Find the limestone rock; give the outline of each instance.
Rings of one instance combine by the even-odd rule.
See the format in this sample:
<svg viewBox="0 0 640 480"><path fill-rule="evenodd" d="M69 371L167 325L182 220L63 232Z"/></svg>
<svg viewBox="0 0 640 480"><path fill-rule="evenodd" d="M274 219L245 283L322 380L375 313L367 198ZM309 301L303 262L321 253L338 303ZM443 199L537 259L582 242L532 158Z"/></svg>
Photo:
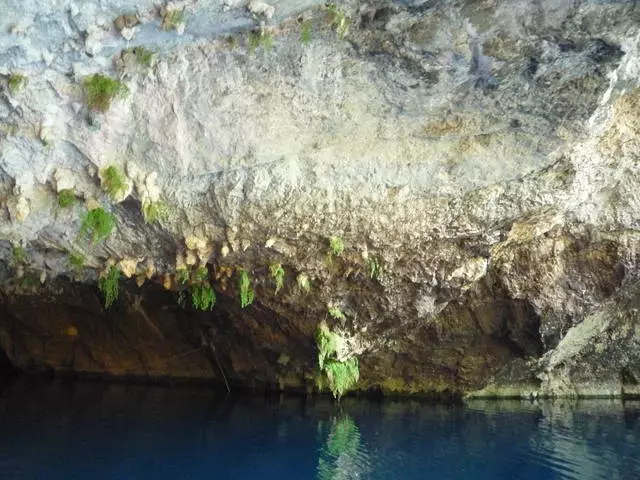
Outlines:
<svg viewBox="0 0 640 480"><path fill-rule="evenodd" d="M260 0L252 0L247 4L247 9L254 15L258 17L263 17L269 20L272 18L275 12L275 7L267 3Z"/></svg>
<svg viewBox="0 0 640 480"><path fill-rule="evenodd" d="M205 338L214 342L225 370L239 383L274 386L287 377L287 386L314 390L315 358L313 335L329 304L350 312L338 326L361 365L360 388L397 393L487 392L532 395L619 395L636 391L640 368L635 324L640 255L640 128L637 115L640 102L640 12L632 2L563 1L349 2L334 7L283 0L276 4L200 1L168 2L159 11L153 0L85 1L5 0L0 25L2 84L16 71L30 78L26 87L0 104L0 284L9 303L0 305L0 347L20 367L51 361L42 367L123 374L132 361L136 374L211 377L217 374L204 356L154 367L140 363L145 354L120 352L101 326L78 325L86 356L70 367L61 341L43 345L30 339L44 337L28 296L16 289L15 277L48 274L40 296L55 306L57 330L68 329L68 313L82 306L99 323L102 306L93 292L97 273L88 267L73 285L68 252L83 252L96 269L110 259L145 259L145 265L125 267L143 286L124 281L122 302L135 302L133 326L148 307L163 320L148 347L142 340L135 347L170 360ZM190 310L188 287L173 283L176 268L207 265L217 297L215 322ZM130 93L99 114L87 111L83 78L96 72L125 83ZM116 215L116 228L103 243L90 244L78 236L86 210L100 206ZM126 166L128 188L113 200L102 190L98 173L107 165ZM67 210L58 209L56 192L69 187L85 202ZM170 213L160 222L146 223L141 209L160 201ZM255 303L239 309L240 271L247 273ZM10 241L20 241L30 253L29 263L16 265ZM142 67L139 60L131 47L155 51L156 61ZM327 239L340 236L347 248L339 256L328 252ZM298 16L314 21L311 38L302 42ZM272 23L266 36L250 36L256 21ZM161 29L169 11L179 12L171 29ZM20 317L22 329L11 328L11 314ZM290 360L284 366L276 361L284 351ZM131 342L135 335L128 325L123 335ZM283 267L274 279L270 265ZM180 290L177 297L161 290Z"/></svg>

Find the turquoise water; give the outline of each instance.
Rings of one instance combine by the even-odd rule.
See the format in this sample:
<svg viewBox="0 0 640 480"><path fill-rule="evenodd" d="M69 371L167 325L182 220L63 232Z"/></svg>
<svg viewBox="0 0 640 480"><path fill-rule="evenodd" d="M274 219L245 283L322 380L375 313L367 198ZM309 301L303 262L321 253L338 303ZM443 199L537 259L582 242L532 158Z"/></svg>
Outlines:
<svg viewBox="0 0 640 480"><path fill-rule="evenodd" d="M442 406L409 401L374 401L345 399L339 407L326 399L233 397L218 397L207 389L152 387L112 384L17 381L0 392L0 478L15 479L324 479L536 479L640 479L640 403L603 401L538 403L524 402L476 402L461 406Z"/></svg>

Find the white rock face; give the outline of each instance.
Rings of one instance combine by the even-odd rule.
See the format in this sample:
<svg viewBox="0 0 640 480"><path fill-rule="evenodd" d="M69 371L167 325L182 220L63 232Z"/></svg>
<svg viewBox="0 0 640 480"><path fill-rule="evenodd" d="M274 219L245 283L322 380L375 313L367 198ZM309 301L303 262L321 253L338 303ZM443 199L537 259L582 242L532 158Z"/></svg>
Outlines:
<svg viewBox="0 0 640 480"><path fill-rule="evenodd" d="M263 16L267 19L271 19L275 12L275 7L259 0L251 0L247 7L250 12L254 15L259 16Z"/></svg>
<svg viewBox="0 0 640 480"><path fill-rule="evenodd" d="M547 351L627 282L636 281L640 237L640 119L640 38L638 13L631 4L581 1L573 9L562 0L545 0L535 12L529 1L447 2L418 9L391 2L376 7L353 1L332 12L319 3L286 0L273 5L254 0L247 5L204 0L164 6L184 11L184 32L164 30L154 2L125 0L84 1L4 0L0 26L0 196L5 212L0 219L0 239L26 243L32 269L48 270L49 278L70 271L66 252L83 251L94 266L116 257L130 276L143 274L148 263L160 279L175 272L177 256L188 265L209 263L259 269L278 261L317 291L304 305L318 314L337 295L360 313L358 323L370 325L357 341L374 351L408 328L430 326L442 340L448 331L437 321L458 303L479 309L481 290L532 306L541 345ZM61 211L56 194L65 188L116 215L116 231L103 243L91 245L78 236L85 207ZM126 84L128 94L114 97L105 112L89 110L84 81L97 72ZM101 189L99 172L108 165L119 165L128 176L129 186L114 202ZM273 49L263 40L256 47L247 32L257 24L252 16L272 20ZM294 296L262 300L282 316L299 314ZM168 214L151 225L144 223L141 207L158 201L167 206ZM141 47L155 53L153 63L119 61L123 50ZM327 261L328 237L342 236L348 249L337 263ZM349 297L350 281L366 278L377 285L357 298ZM136 15L142 23L118 31L113 22L121 15ZM297 17L300 10L311 23L310 42L303 42ZM10 90L10 75L21 72L29 83L18 91ZM383 274L367 274L370 258L384 266ZM351 23L343 40L335 25ZM132 60L145 51L130 50Z"/></svg>

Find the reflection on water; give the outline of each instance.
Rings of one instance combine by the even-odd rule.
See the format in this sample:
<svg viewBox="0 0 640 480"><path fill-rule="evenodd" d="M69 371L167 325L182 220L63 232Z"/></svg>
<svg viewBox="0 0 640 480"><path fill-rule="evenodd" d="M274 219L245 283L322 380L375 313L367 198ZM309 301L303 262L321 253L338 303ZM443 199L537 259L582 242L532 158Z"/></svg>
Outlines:
<svg viewBox="0 0 640 480"><path fill-rule="evenodd" d="M341 418L334 417L331 422L331 427L325 443L321 450L318 462L318 480L340 480L365 478L368 462L367 455L362 446L359 429L351 417L344 414ZM323 423L319 422L319 431Z"/></svg>
<svg viewBox="0 0 640 480"><path fill-rule="evenodd" d="M172 388L98 384L18 381L0 392L0 479L189 479L287 480L370 479L374 480L461 479L483 480L504 479L535 480L582 479L640 479L640 403L636 402L475 402L462 406L431 405L412 401L375 402L346 398L339 407L328 399L231 397L216 397L208 389Z"/></svg>

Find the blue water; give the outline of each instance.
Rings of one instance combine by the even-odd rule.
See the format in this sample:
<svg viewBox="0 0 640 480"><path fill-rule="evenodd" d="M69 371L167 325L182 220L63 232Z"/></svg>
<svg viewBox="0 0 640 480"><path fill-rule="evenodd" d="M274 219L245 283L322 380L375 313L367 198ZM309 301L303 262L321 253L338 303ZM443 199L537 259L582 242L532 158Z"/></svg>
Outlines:
<svg viewBox="0 0 640 480"><path fill-rule="evenodd" d="M473 479L582 479L640 479L640 403L603 401L538 403L524 402L477 402L462 406L438 406L408 401L375 402L345 398L339 408L327 399L220 397L205 389L154 387L76 383L17 381L0 392L0 479L266 479L270 480L301 479Z"/></svg>

